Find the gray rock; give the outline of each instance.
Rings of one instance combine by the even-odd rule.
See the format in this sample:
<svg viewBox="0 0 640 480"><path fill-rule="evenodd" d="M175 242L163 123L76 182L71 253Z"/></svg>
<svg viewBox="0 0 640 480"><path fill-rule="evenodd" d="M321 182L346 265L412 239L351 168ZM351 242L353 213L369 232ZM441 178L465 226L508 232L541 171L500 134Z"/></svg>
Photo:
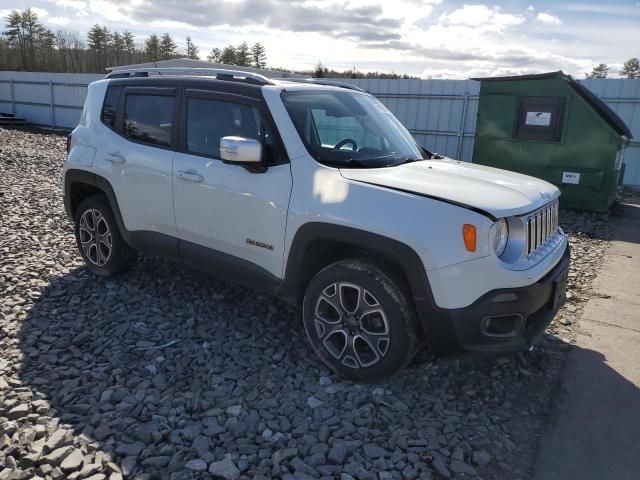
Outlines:
<svg viewBox="0 0 640 480"><path fill-rule="evenodd" d="M204 460L200 459L194 459L189 461L185 464L185 468L192 471L197 472L202 472L206 470L207 470L207 464Z"/></svg>
<svg viewBox="0 0 640 480"><path fill-rule="evenodd" d="M332 447L327 456L327 461L332 464L339 465L343 464L347 454L347 449L344 445L340 443L335 443Z"/></svg>
<svg viewBox="0 0 640 480"><path fill-rule="evenodd" d="M43 452L46 453L50 452L62 446L66 443L67 436L69 432L65 430L60 429L53 432L46 441L46 442L43 448Z"/></svg>
<svg viewBox="0 0 640 480"><path fill-rule="evenodd" d="M474 451L472 455L472 459L473 463L481 466L485 466L489 464L491 462L492 456L487 452L483 450L478 450L480 451Z"/></svg>
<svg viewBox="0 0 640 480"><path fill-rule="evenodd" d="M130 444L118 444L115 449L115 452L119 455L127 457L137 457L144 448L144 444L140 443L134 443Z"/></svg>
<svg viewBox="0 0 640 480"><path fill-rule="evenodd" d="M311 396L307 398L307 404L311 409L315 409L323 404L323 402L314 396Z"/></svg>
<svg viewBox="0 0 640 480"><path fill-rule="evenodd" d="M227 415L234 416L239 416L242 410L242 409L240 405L235 405L228 407L226 410Z"/></svg>
<svg viewBox="0 0 640 480"><path fill-rule="evenodd" d="M366 444L363 446L363 450L366 457L371 460L376 459L382 457L387 453L385 449L376 445L372 444Z"/></svg>
<svg viewBox="0 0 640 480"><path fill-rule="evenodd" d="M25 403L21 403L14 407L6 414L7 418L12 419L17 419L21 418L25 416L29 413L29 404Z"/></svg>
<svg viewBox="0 0 640 480"><path fill-rule="evenodd" d="M319 378L319 382L320 386L325 387L332 384L333 382L333 381L330 377L322 376Z"/></svg>
<svg viewBox="0 0 640 480"><path fill-rule="evenodd" d="M60 465L61 469L66 472L71 472L80 469L84 461L84 457L81 451L77 449L75 449L68 455L62 461Z"/></svg>
<svg viewBox="0 0 640 480"><path fill-rule="evenodd" d="M226 480L236 480L240 475L240 471L232 460L230 455L228 454L220 461L211 463L209 467L209 473L215 477L220 478Z"/></svg>
<svg viewBox="0 0 640 480"><path fill-rule="evenodd" d="M69 446L65 446L57 449L42 457L41 458L41 462L49 464L53 466L59 466L63 459L73 451L73 447Z"/></svg>
<svg viewBox="0 0 640 480"><path fill-rule="evenodd" d="M457 474L464 474L472 476L476 475L475 469L469 465L461 461L457 460L452 460L449 466L452 471Z"/></svg>
<svg viewBox="0 0 640 480"><path fill-rule="evenodd" d="M437 457L433 459L432 465L437 474L446 479L450 479L451 478L451 474L446 464L440 457Z"/></svg>

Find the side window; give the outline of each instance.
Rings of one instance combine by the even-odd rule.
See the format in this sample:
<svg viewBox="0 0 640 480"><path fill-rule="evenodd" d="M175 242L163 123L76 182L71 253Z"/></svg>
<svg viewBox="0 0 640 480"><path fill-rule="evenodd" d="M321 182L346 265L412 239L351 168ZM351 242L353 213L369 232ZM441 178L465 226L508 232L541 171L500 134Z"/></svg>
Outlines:
<svg viewBox="0 0 640 480"><path fill-rule="evenodd" d="M109 87L106 93L101 114L101 121L110 128L114 128L115 126L116 115L121 93L122 91L122 87Z"/></svg>
<svg viewBox="0 0 640 480"><path fill-rule="evenodd" d="M562 134L562 128L565 105L565 97L520 97L519 104L518 114L514 131L514 138L532 140L551 142L559 142Z"/></svg>
<svg viewBox="0 0 640 480"><path fill-rule="evenodd" d="M173 96L141 94L127 94L125 102L123 124L123 132L125 136L134 140L161 146L171 146L175 98Z"/></svg>
<svg viewBox="0 0 640 480"><path fill-rule="evenodd" d="M262 118L258 109L249 105L219 100L192 97L188 97L187 102L186 140L188 152L198 155L205 155L220 159L220 141L223 136L237 136L259 140L263 143L265 154L265 161L270 162L275 160L276 150L273 137Z"/></svg>

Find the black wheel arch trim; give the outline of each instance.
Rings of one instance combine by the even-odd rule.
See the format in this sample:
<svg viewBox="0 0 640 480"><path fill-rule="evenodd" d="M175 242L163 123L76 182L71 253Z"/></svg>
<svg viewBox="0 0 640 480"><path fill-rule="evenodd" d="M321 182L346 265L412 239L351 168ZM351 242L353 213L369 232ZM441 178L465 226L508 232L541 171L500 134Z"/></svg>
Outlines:
<svg viewBox="0 0 640 480"><path fill-rule="evenodd" d="M82 184L91 186L100 190L104 193L108 200L115 217L119 229L127 241L126 234L128 233L124 226L118 203L112 187L109 181L100 175L85 170L77 169L70 169L65 172L64 183L64 201L66 213L71 221L75 220L72 201L72 192L74 184Z"/></svg>
<svg viewBox="0 0 640 480"><path fill-rule="evenodd" d="M296 233L290 248L279 296L290 302L299 304L309 279L316 273L305 271L308 256L313 242L335 242L360 249L374 255L376 260L397 266L406 279L424 335L428 343L436 338L432 313L437 309L422 260L413 248L402 242L385 236L351 227L319 222L310 222L301 226Z"/></svg>

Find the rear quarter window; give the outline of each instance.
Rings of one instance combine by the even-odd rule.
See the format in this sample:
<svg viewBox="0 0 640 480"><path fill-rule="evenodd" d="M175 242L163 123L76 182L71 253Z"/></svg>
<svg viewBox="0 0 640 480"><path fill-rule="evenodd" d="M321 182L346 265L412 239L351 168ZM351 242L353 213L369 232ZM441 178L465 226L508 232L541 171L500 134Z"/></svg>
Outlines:
<svg viewBox="0 0 640 480"><path fill-rule="evenodd" d="M109 87L107 90L104 101L101 114L101 122L113 129L115 126L117 111L122 91L122 87Z"/></svg>

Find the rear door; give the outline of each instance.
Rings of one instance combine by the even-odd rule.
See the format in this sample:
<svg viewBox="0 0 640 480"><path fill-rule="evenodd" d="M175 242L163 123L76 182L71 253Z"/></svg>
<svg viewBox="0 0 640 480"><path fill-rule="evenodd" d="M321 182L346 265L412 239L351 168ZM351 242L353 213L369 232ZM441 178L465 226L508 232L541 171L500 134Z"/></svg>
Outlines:
<svg viewBox="0 0 640 480"><path fill-rule="evenodd" d="M103 111L103 124L112 131L107 134L100 150L100 163L112 184L126 229L135 232L154 232L175 237L177 236L173 204L172 179L172 165L178 134L176 123L178 108L177 88L143 87L126 87L121 87L118 112L105 120Z"/></svg>
<svg viewBox="0 0 640 480"><path fill-rule="evenodd" d="M292 185L290 168L265 106L257 100L243 96L198 90L185 90L182 102L181 124L184 128L181 134L180 149L174 158L173 177L175 213L179 237L190 243L181 243L180 254L189 260L198 261L198 250L193 244L225 254L220 258L249 269L255 268L256 274L267 274L278 278L282 277L284 241L288 204ZM235 164L224 163L220 158L220 139L225 136L237 136L257 139L262 141L266 170L251 169Z"/></svg>

